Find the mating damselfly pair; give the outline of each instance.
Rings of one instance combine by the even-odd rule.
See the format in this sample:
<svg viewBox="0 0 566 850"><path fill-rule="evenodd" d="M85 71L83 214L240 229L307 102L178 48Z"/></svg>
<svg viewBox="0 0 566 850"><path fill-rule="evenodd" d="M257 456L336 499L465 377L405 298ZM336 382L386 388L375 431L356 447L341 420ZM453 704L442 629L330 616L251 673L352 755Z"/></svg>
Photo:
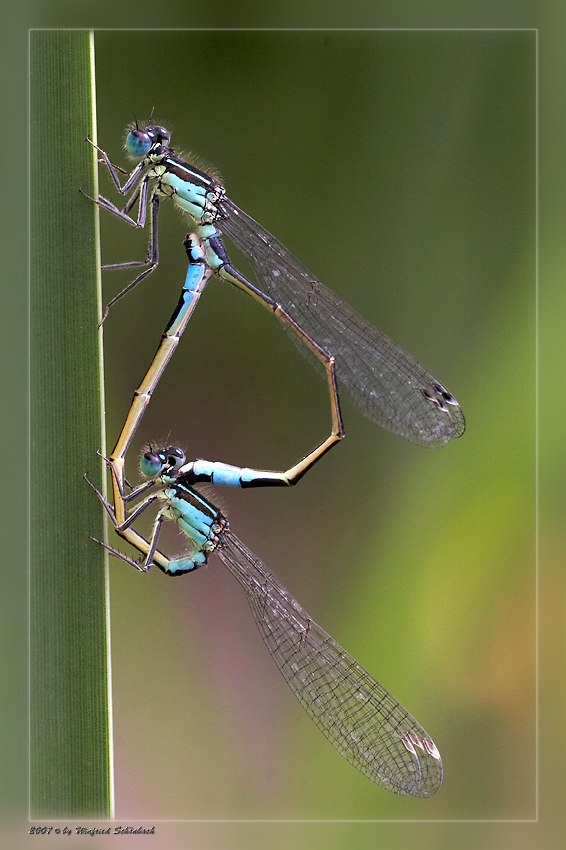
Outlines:
<svg viewBox="0 0 566 850"><path fill-rule="evenodd" d="M441 757L431 738L395 698L311 619L269 570L233 534L225 517L194 488L201 482L243 487L294 485L344 434L337 387L340 383L359 409L376 423L422 446L437 447L464 433L464 417L453 395L430 373L327 289L280 243L228 198L220 182L175 154L167 129L157 124L135 125L127 134L126 149L141 160L130 174L113 165L106 153L97 147L118 191L130 196L122 210L101 195L95 203L136 227L144 227L149 217L150 237L146 260L117 263L103 268L147 267L106 308L154 271L158 263L158 216L160 200L170 196L194 220L196 235L184 241L190 265L182 295L148 371L136 394L118 442L108 461L113 481L113 506L100 497L118 533L142 553L136 561L108 546L113 554L145 572L154 564L170 575L180 575L200 567L215 552L243 587L262 637L293 692L320 729L347 760L381 786L400 794L428 797L435 793L443 779ZM275 314L303 353L325 372L330 392L332 424L331 436L286 472L256 470L201 460L187 463L183 450L170 446L151 450L142 457L142 470L148 481L131 489L124 477L124 456L160 377L169 360L207 282L214 275L236 285ZM171 560L156 548L163 520L171 519L186 533L192 548L186 557ZM258 280L253 284L232 265L222 241L224 233L251 262ZM132 528L139 516L154 503L161 503L149 540ZM118 170L127 175L124 185L119 184ZM138 204L137 217L129 215Z"/></svg>

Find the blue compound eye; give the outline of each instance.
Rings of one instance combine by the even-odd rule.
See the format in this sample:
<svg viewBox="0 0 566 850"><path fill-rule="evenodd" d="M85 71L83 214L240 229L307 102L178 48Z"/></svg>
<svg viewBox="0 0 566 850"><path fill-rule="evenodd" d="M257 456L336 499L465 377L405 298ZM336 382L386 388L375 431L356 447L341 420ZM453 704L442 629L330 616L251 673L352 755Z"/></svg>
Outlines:
<svg viewBox="0 0 566 850"><path fill-rule="evenodd" d="M167 456L163 451L157 452L151 452L151 451L144 454L140 462L140 468L143 475L149 478L160 474L167 466Z"/></svg>
<svg viewBox="0 0 566 850"><path fill-rule="evenodd" d="M126 149L130 155L137 157L142 157L146 155L152 146L153 140L145 130L136 129L129 132L126 139Z"/></svg>

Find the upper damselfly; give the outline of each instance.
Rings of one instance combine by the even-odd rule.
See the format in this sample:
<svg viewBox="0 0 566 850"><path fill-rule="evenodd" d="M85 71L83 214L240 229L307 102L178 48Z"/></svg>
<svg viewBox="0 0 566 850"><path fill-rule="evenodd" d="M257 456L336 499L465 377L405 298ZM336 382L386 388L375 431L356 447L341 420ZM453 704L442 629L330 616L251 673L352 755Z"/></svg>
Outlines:
<svg viewBox="0 0 566 850"><path fill-rule="evenodd" d="M246 292L277 314L302 352L311 360L314 345L335 359L337 377L353 402L368 418L385 428L418 444L429 447L438 447L463 434L465 427L464 415L454 396L427 370L364 319L321 283L273 236L229 199L220 181L178 156L170 145L170 132L159 124L136 125L127 133L126 148L130 155L141 159L121 187L117 171L127 172L113 165L107 154L96 146L118 190L124 195L131 194L122 210L103 196L92 200L135 227L145 227L149 208L150 235L147 259L102 266L108 269L148 265L146 269L109 303L106 309L154 270L158 263L158 214L160 199L169 197L193 219L210 268L219 276ZM252 283L232 265L221 239L223 232L251 263L257 276L258 286ZM137 202L137 218L129 215Z"/></svg>
<svg viewBox="0 0 566 850"><path fill-rule="evenodd" d="M231 531L226 517L193 487L205 481L236 486L268 486L275 483L264 471L238 468L205 461L186 462L185 454L177 447L167 447L145 453L141 462L142 473L151 478L124 497L128 503L151 491L120 524L112 507L94 487L118 533L142 553L137 561L103 543L110 553L145 573L154 563L168 575L179 576L203 566L214 551L244 589L258 629L277 666L300 703L325 736L346 760L377 784L397 794L431 797L442 783L442 760L433 740L397 699L315 622L274 575ZM172 519L190 540L191 550L184 558L169 559L156 549L162 524L165 519ZM131 524L155 501L163 505L157 515L148 541L133 529Z"/></svg>

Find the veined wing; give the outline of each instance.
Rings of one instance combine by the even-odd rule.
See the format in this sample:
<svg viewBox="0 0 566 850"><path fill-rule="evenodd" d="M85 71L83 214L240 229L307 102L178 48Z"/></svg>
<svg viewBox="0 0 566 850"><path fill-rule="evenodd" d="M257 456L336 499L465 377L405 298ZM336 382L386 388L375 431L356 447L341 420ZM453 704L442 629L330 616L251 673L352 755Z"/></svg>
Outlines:
<svg viewBox="0 0 566 850"><path fill-rule="evenodd" d="M223 533L216 551L223 563L244 588L258 628L276 664L302 706L332 744L351 764L376 783L397 794L430 797L438 790L442 780L442 762L435 744L426 732L395 698L327 633L315 623L267 567L227 528Z"/></svg>
<svg viewBox="0 0 566 850"><path fill-rule="evenodd" d="M353 402L367 417L381 426L411 441L432 448L443 446L452 438L461 436L465 429L465 419L459 404L445 387L410 355L403 351L321 283L274 237L228 199L224 198L219 203L222 218L219 223L223 232L247 258L254 268L261 288L282 305L303 330L336 359L336 374ZM313 359L302 343L294 333L291 337L309 360Z"/></svg>

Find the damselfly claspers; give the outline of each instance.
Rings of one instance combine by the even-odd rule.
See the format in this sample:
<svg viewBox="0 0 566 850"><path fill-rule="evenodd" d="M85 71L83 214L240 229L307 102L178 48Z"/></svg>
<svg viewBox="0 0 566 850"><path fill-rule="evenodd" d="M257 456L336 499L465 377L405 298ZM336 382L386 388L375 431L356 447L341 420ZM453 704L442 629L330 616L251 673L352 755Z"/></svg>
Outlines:
<svg viewBox="0 0 566 850"><path fill-rule="evenodd" d="M124 521L123 500L125 489L124 464L126 452L159 380L172 356L203 291L213 272L207 263L202 246L197 236L193 234L186 237L184 244L189 263L186 277L178 303L165 329L153 360L140 385L136 390L125 422L115 447L108 460L113 472L114 505L118 524ZM325 353L316 343L306 337L305 344L324 367L328 381L331 404L332 424L331 434L316 448L284 472L272 472L270 480L284 486L291 486L297 483L311 466L315 464L331 447L341 440L344 434L336 382L334 358ZM294 326L293 320L278 306L276 314Z"/></svg>

